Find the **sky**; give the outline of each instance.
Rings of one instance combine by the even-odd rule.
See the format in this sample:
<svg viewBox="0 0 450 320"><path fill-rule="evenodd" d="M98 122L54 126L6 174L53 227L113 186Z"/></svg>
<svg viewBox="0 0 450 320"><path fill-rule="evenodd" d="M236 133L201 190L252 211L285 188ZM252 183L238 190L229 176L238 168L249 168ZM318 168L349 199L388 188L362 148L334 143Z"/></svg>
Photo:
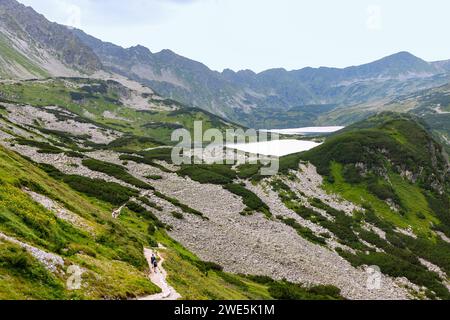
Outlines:
<svg viewBox="0 0 450 320"><path fill-rule="evenodd" d="M186 57L202 62L212 69L220 71L226 68L234 70L250 69L257 72L272 68L298 69L308 66L344 67L366 63L400 51L408 51L428 61L450 59L450 41L448 41L450 1L445 0L275 0L62 0L18 0L24 4L29 5L52 21L79 28L100 39L126 47L142 44L155 53L166 48Z"/></svg>

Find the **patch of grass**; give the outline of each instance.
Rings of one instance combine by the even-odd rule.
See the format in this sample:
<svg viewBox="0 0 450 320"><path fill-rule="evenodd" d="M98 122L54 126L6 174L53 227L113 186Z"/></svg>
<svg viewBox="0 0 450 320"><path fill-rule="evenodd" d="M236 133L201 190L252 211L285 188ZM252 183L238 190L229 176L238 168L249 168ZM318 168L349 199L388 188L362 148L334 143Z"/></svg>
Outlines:
<svg viewBox="0 0 450 320"><path fill-rule="evenodd" d="M206 220L208 219L208 218L204 216L201 212L190 207L182 203L177 199L167 196L155 190L154 194L158 197L167 201L171 203L175 206L179 208L184 212L190 214L196 215Z"/></svg>
<svg viewBox="0 0 450 320"><path fill-rule="evenodd" d="M0 242L0 277L3 281L0 281L0 298L5 299L23 299L28 298L54 300L52 299L68 298L69 296L64 289L63 281L45 269L43 265L32 256L24 249L12 243Z"/></svg>
<svg viewBox="0 0 450 320"><path fill-rule="evenodd" d="M148 184L138 179L127 172L126 168L119 165L114 164L93 159L86 159L82 161L83 165L94 171L101 172L125 182L130 184L136 187L149 190L153 190L154 188Z"/></svg>
<svg viewBox="0 0 450 320"><path fill-rule="evenodd" d="M313 243L321 245L326 245L326 239L320 236L316 236L313 231L306 227L304 227L298 223L295 219L291 218L286 218L282 216L278 216L277 219L296 230L299 235L305 239Z"/></svg>
<svg viewBox="0 0 450 320"><path fill-rule="evenodd" d="M124 187L119 184L98 179L93 179L76 175L66 175L51 165L46 165L42 164L39 166L51 176L64 182L77 191L106 202L116 205L120 205L127 202L131 197L135 197L139 194L138 191Z"/></svg>
<svg viewBox="0 0 450 320"><path fill-rule="evenodd" d="M249 208L256 211L261 212L270 218L272 215L269 208L256 194L239 184L228 184L223 187L232 193L241 197L245 205Z"/></svg>
<svg viewBox="0 0 450 320"><path fill-rule="evenodd" d="M186 165L181 168L177 173L182 176L188 176L193 180L204 184L206 183L222 185L228 184L232 183L236 176L236 172L229 167L231 166L215 164L213 165Z"/></svg>

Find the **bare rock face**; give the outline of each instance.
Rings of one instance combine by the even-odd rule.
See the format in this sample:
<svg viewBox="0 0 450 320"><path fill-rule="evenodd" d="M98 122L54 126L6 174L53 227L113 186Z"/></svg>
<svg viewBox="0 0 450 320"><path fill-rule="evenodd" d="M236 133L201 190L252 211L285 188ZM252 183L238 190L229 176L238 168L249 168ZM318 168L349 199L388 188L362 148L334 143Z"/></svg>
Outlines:
<svg viewBox="0 0 450 320"><path fill-rule="evenodd" d="M11 47L13 50L29 59L30 64L44 72L54 76L61 76L81 74L90 74L102 68L101 62L91 49L80 41L67 27L49 21L43 16L34 11L31 7L27 7L14 0L0 0L0 34ZM24 67L28 67L28 71L34 73L35 76L39 76L39 72L36 74L28 65L18 64ZM21 76L20 72L19 74L11 74L12 77ZM9 61L10 64L15 61Z"/></svg>
<svg viewBox="0 0 450 320"><path fill-rule="evenodd" d="M23 106L8 104L6 107L8 111L8 120L16 124L23 125L32 128L37 121L43 128L58 131L65 132L73 136L88 137L88 140L94 143L103 144L107 144L123 135L117 131L108 129L108 130L101 128L91 123L79 121L76 115L59 107L53 106L42 107L40 108L27 105Z"/></svg>
<svg viewBox="0 0 450 320"><path fill-rule="evenodd" d="M7 241L16 244L25 249L33 256L45 266L45 268L54 273L57 273L61 271L64 265L64 260L59 256L55 254L47 252L18 240L8 236L0 232L0 240Z"/></svg>

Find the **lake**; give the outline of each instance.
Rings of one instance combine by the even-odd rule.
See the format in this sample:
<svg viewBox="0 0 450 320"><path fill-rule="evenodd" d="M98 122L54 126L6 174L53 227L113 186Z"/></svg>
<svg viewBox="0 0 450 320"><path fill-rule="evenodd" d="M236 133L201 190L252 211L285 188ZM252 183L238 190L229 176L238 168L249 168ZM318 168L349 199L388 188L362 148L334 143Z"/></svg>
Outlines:
<svg viewBox="0 0 450 320"><path fill-rule="evenodd" d="M342 126L328 126L324 127L310 127L296 128L282 129L278 129L264 130L264 131L281 134L288 135L306 135L317 134L332 133L340 130L344 128L346 128Z"/></svg>
<svg viewBox="0 0 450 320"><path fill-rule="evenodd" d="M316 142L291 139L285 140L277 140L251 143L231 144L227 145L228 148L256 154L281 157L291 154L310 150L321 144ZM325 127L310 127L298 128L282 129L260 130L283 135L307 135L333 133L342 129L345 127L339 126L327 126Z"/></svg>
<svg viewBox="0 0 450 320"><path fill-rule="evenodd" d="M295 140L277 140L261 142L252 143L232 144L226 146L231 149L235 149L246 152L270 156L275 156L279 157L284 156L291 154L309 150L321 144L315 142L309 141Z"/></svg>

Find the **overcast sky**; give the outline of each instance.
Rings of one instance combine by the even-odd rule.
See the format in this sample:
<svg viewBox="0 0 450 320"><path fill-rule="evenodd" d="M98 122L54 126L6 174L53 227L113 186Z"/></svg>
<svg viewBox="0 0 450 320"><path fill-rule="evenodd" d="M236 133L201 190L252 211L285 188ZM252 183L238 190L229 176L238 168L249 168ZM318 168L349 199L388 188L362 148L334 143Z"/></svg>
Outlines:
<svg viewBox="0 0 450 320"><path fill-rule="evenodd" d="M280 66L289 69L297 69L307 66L329 66L342 67L365 63L399 51L408 51L426 60L450 59L450 41L448 41L450 1L445 0L290 0L56 0L18 0L26 5L30 5L50 20L77 27L98 38L126 47L141 44L156 52L165 49L170 49L184 56L204 63L212 69L221 71L226 67L234 70L247 69L259 71Z"/></svg>

